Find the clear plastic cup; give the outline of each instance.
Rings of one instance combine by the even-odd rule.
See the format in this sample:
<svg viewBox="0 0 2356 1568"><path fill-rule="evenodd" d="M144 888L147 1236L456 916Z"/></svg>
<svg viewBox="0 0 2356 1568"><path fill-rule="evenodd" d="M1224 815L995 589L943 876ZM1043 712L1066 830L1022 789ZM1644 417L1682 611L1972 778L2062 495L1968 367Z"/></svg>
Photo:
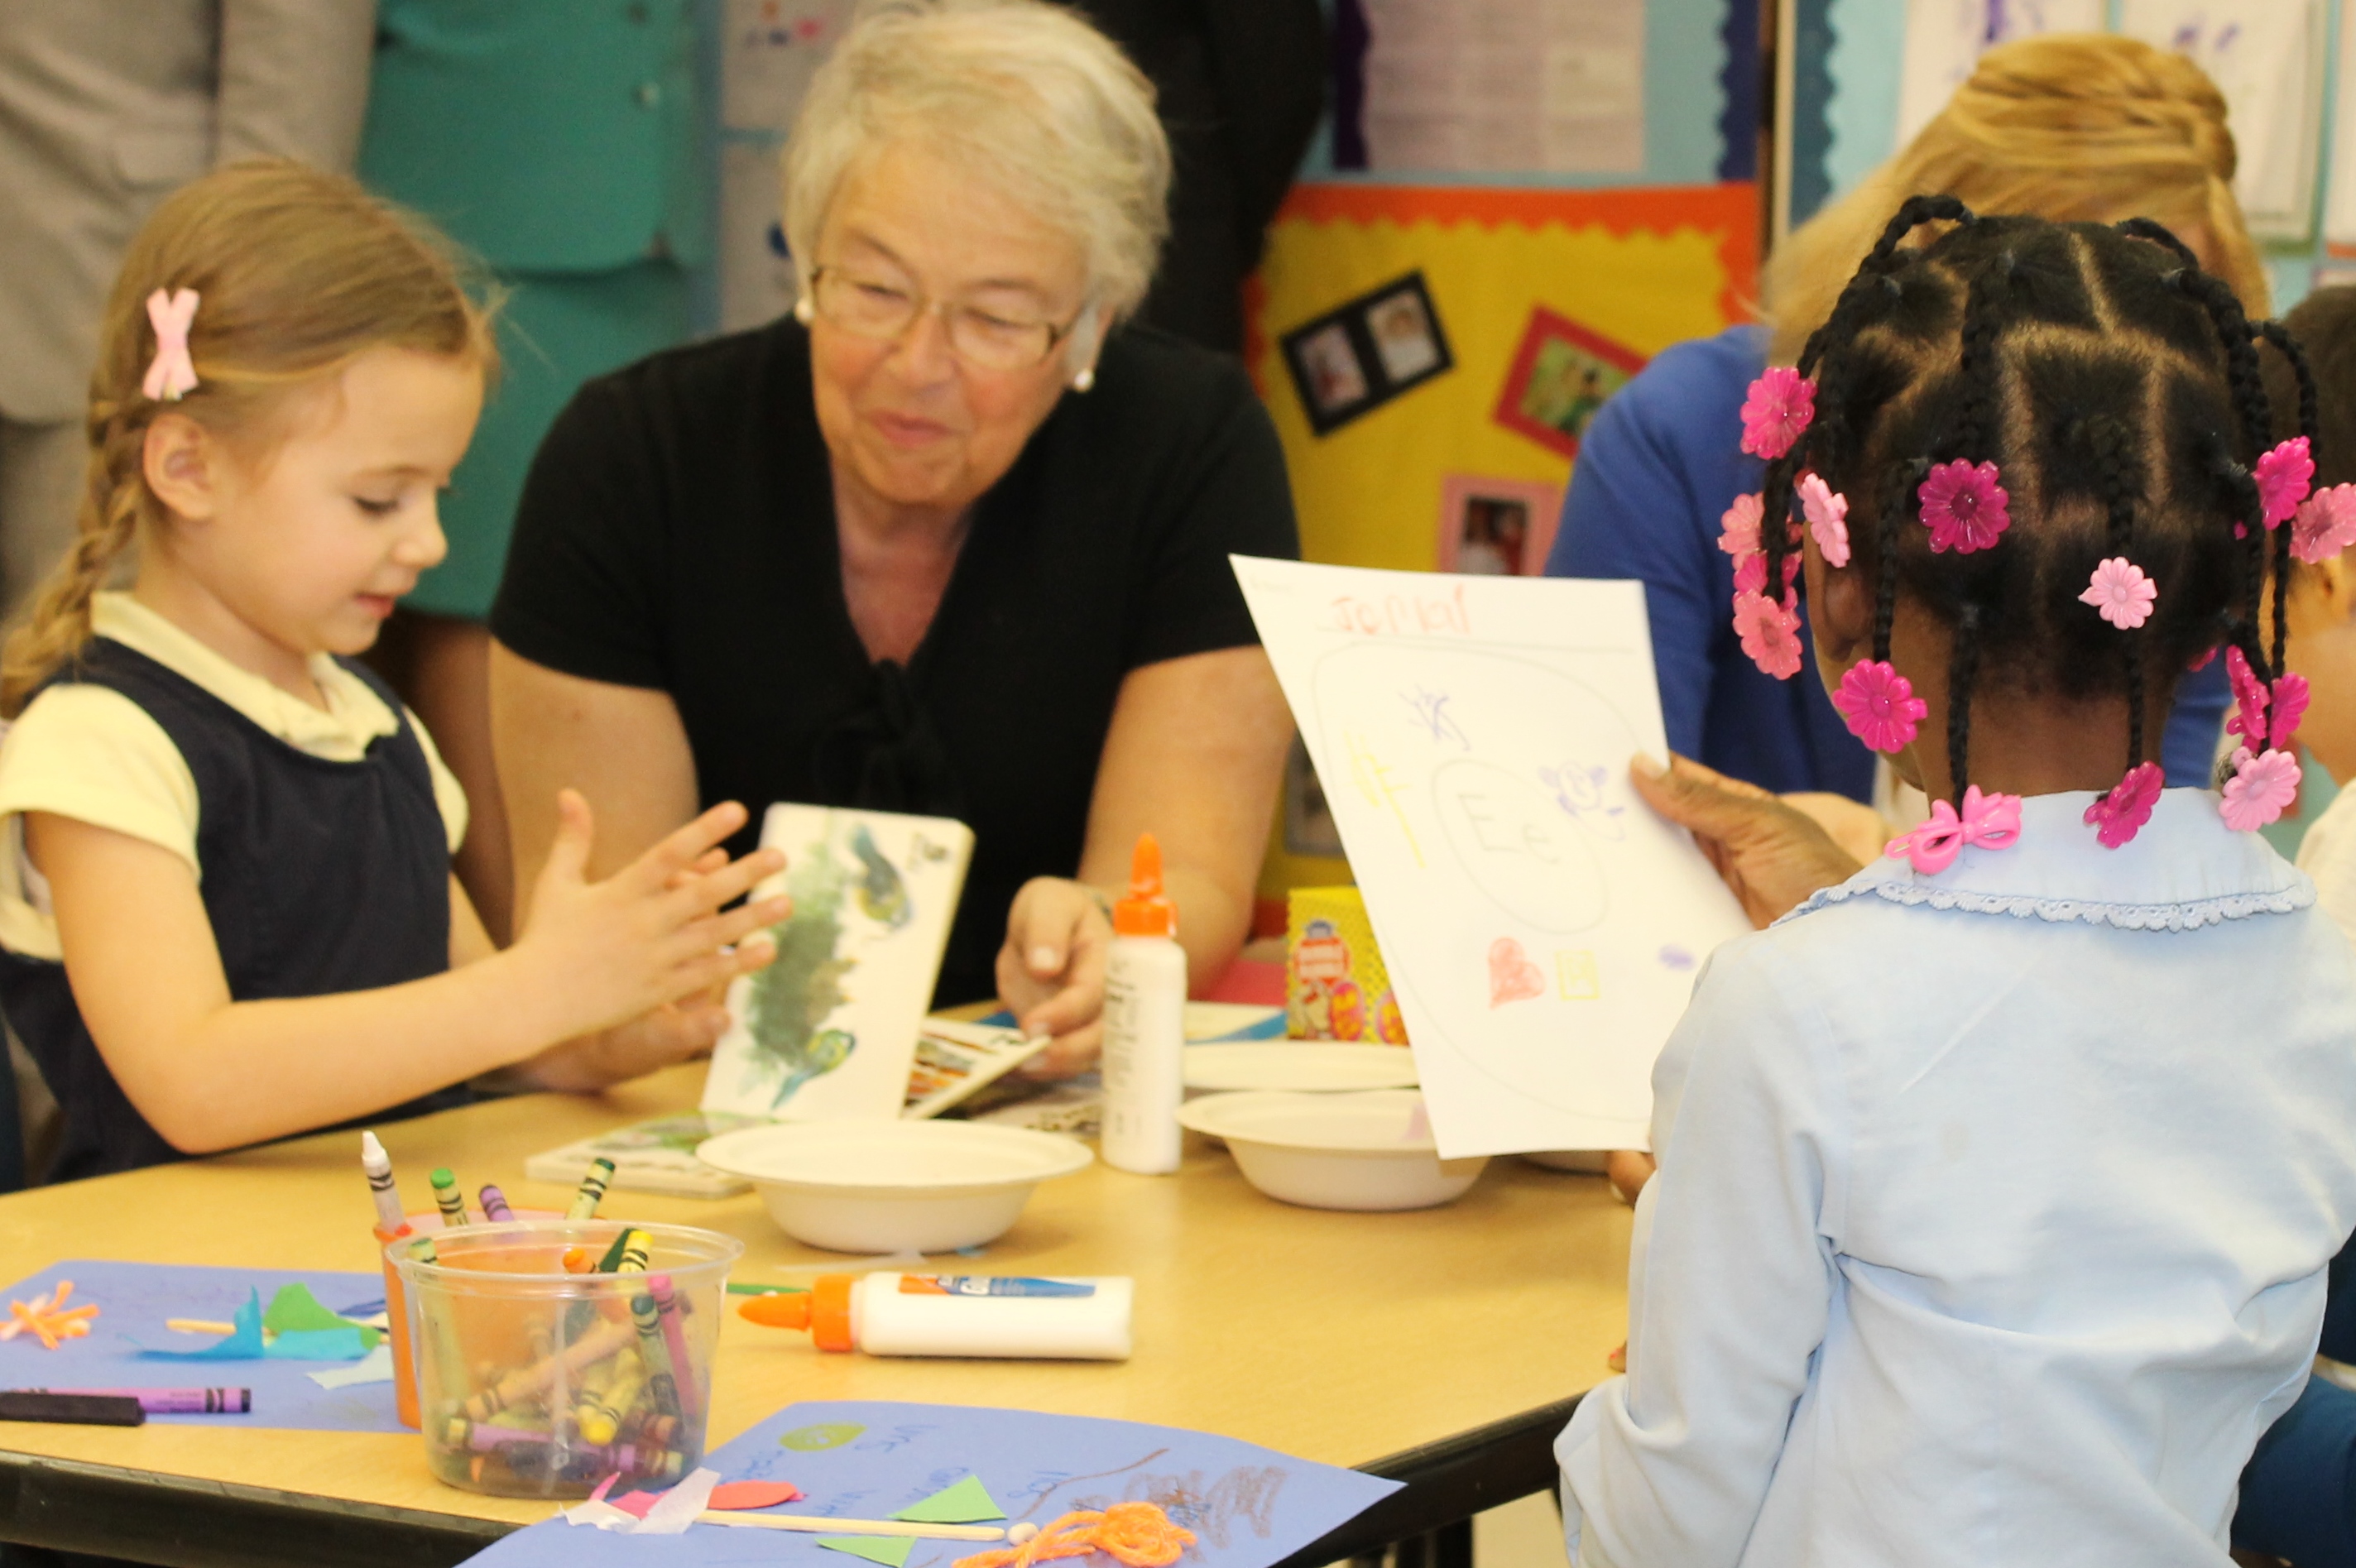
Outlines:
<svg viewBox="0 0 2356 1568"><path fill-rule="evenodd" d="M445 1484L493 1495L554 1499L584 1497L609 1474L622 1477L616 1487L668 1485L696 1467L703 1451L712 1360L718 1339L727 1273L744 1248L735 1238L701 1229L603 1220L552 1220L464 1226L387 1244L386 1256L399 1273L405 1295L429 1467ZM643 1272L570 1273L562 1261L570 1249L581 1249L593 1267L629 1229L646 1232L650 1246Z"/></svg>

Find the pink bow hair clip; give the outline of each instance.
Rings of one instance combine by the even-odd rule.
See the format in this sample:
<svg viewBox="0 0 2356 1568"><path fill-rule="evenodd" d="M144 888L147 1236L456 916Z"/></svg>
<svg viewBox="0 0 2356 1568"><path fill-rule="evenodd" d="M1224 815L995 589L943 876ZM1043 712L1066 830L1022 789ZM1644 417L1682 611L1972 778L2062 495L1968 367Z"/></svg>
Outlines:
<svg viewBox="0 0 2356 1568"><path fill-rule="evenodd" d="M145 307L157 337L157 349L141 387L147 399L162 401L177 400L198 386L187 338L200 298L196 291L183 288L170 293L159 288L148 296Z"/></svg>
<svg viewBox="0 0 2356 1568"><path fill-rule="evenodd" d="M2019 837L2021 801L2019 796L2001 794L1983 795L1976 785L1966 787L1961 815L1944 799L1932 802L1930 820L1889 843L1885 852L1890 859L1908 859L1918 874L1931 875L1945 870L1966 845L1998 850L2011 846Z"/></svg>

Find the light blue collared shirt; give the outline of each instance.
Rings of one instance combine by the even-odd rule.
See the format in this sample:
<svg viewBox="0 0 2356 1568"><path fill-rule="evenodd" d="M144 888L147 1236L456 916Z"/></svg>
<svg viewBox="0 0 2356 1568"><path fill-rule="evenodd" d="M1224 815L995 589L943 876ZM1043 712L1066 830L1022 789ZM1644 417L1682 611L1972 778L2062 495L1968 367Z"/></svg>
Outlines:
<svg viewBox="0 0 2356 1568"><path fill-rule="evenodd" d="M2222 1565L2238 1477L2258 1436L2302 1390L2325 1305L2325 1266L2356 1224L2356 984L2347 942L2315 905L2314 885L2254 835L2227 830L2208 791L2168 790L2135 841L2105 850L2081 819L2090 793L2029 798L2015 848L1966 850L1937 877L1886 859L1714 955L1655 1071L1656 1175L1638 1204L1631 1272L1630 1373L1591 1392L1558 1443L1569 1550L1582 1568L1974 1568L2029 1563Z"/></svg>

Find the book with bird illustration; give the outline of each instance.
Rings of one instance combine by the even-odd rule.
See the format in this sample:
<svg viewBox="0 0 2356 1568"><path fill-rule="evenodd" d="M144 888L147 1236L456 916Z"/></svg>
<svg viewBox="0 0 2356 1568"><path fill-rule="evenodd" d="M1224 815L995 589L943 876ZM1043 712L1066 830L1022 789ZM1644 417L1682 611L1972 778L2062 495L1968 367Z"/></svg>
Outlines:
<svg viewBox="0 0 2356 1568"><path fill-rule="evenodd" d="M791 1120L898 1116L906 1095L918 1040L971 853L972 831L952 819L781 803L768 807L760 843L785 851L787 867L756 891L762 898L782 891L794 901L788 920L773 928L778 955L769 966L734 981L729 995L732 1025L714 1051L701 1103L703 1110Z"/></svg>

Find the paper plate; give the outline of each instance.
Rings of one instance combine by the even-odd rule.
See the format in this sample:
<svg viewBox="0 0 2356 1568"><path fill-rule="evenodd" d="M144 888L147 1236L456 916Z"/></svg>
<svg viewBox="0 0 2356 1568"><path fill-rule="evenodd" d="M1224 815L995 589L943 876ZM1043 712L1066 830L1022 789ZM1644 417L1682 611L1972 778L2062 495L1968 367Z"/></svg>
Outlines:
<svg viewBox="0 0 2356 1568"><path fill-rule="evenodd" d="M945 1251L988 1242L1012 1227L1036 1183L1086 1168L1095 1157L1086 1146L1066 1136L972 1122L876 1120L786 1124L741 1129L707 1140L694 1152L706 1164L753 1182L772 1217L787 1233L815 1247L862 1253Z"/></svg>
<svg viewBox="0 0 2356 1568"><path fill-rule="evenodd" d="M1249 1092L1209 1094L1182 1105L1178 1118L1184 1127L1225 1140L1248 1183L1270 1197L1308 1207L1360 1211L1390 1211L1425 1208L1451 1202L1470 1188L1488 1164L1486 1157L1446 1161L1439 1159L1419 1093L1402 1088L1355 1093Z"/></svg>
<svg viewBox="0 0 2356 1568"><path fill-rule="evenodd" d="M1184 1048L1184 1085L1191 1090L1215 1092L1249 1091L1334 1092L1414 1087L1419 1081L1412 1053L1396 1046L1302 1041L1268 1041L1193 1045Z"/></svg>

